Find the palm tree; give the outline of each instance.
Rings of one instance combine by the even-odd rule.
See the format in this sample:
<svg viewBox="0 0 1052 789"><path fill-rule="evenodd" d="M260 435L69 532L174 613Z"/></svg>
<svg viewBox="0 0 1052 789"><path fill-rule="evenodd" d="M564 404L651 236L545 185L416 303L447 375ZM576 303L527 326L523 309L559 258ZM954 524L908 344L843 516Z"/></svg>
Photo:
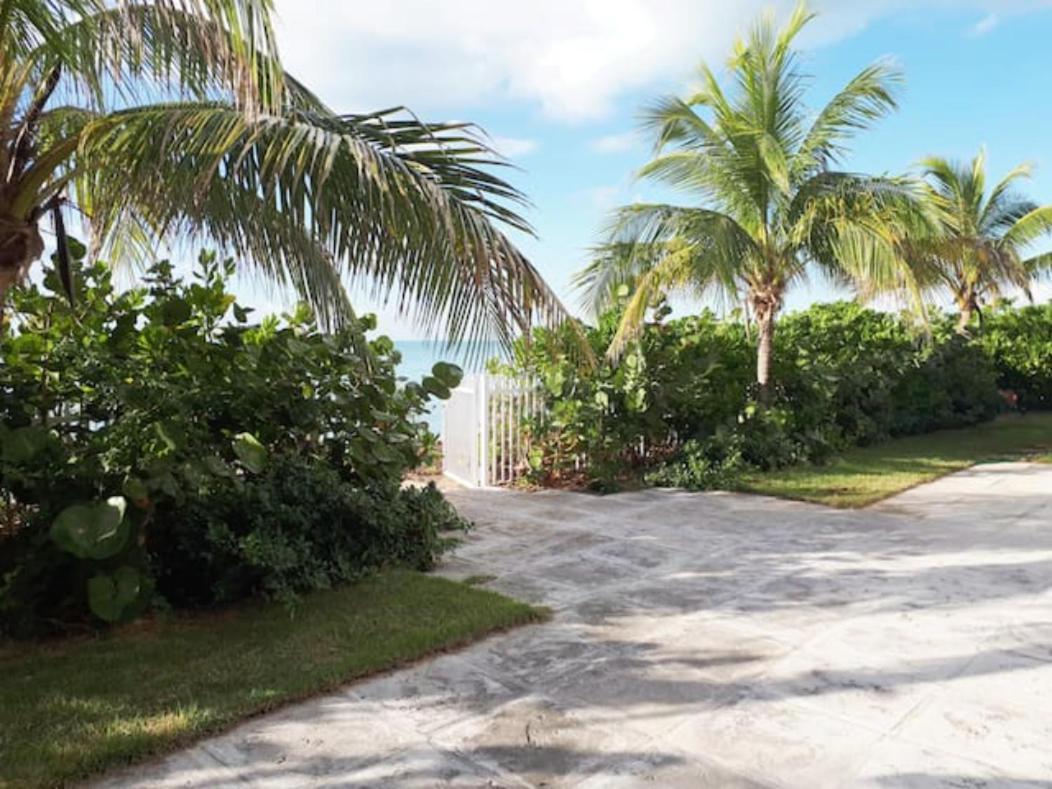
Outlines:
<svg viewBox="0 0 1052 789"><path fill-rule="evenodd" d="M336 113L282 70L271 28L271 0L0 0L0 310L7 290L23 278L43 251L42 222L56 235L60 273L68 280L64 214L75 210L84 218L96 249L116 257L145 253L165 241L205 240L219 244L272 281L297 288L327 324L338 323L351 312L342 281L347 277L368 277L378 296L395 299L429 330L444 328L450 340L493 335L506 340L536 319L554 320L563 308L536 271L498 227L531 230L516 211L524 196L490 170L499 160L475 128L464 124L426 124L401 109L353 115Z"/></svg>
<svg viewBox="0 0 1052 789"><path fill-rule="evenodd" d="M988 300L1000 297L1006 288L1014 287L1028 293L1033 280L1044 272L1052 270L1052 255L1044 254L1027 257L1024 251L1033 241L1052 230L1052 205L1041 206L1016 194L1013 189L1017 181L1031 176L1032 166L1024 164L1013 169L987 193L986 188L985 152L981 150L969 164L955 163L941 157L928 157L921 162L925 181L923 199L932 222L932 234L922 243L915 243L905 256L920 286L937 293L949 293L958 309L958 332L965 333L975 314L982 318L981 308Z"/></svg>
<svg viewBox="0 0 1052 789"><path fill-rule="evenodd" d="M832 169L845 152L847 140L896 107L893 90L901 77L890 64L879 62L862 70L812 118L802 102L807 78L799 71L793 40L813 16L801 3L781 31L776 33L770 15L760 19L746 39L738 41L729 62L732 93L726 92L709 66L700 68L701 88L688 98L664 98L645 112L644 125L656 135L656 156L639 174L697 199L697 205L637 204L619 209L598 258L577 277L585 298L598 311L611 305L626 284L632 292L610 352L615 357L640 329L649 307L667 291L685 291L699 297L717 295L747 306L758 327L757 379L762 399L768 396L775 321L789 289L816 267L840 279L848 278L843 260L872 254L875 247L895 238L884 231L895 203L909 194L898 180L870 178Z"/></svg>

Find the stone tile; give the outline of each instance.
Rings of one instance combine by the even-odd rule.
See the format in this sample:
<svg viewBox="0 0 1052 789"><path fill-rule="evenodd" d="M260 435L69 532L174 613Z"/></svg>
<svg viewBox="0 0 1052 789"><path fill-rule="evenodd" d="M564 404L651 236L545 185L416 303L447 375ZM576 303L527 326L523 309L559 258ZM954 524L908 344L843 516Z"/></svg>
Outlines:
<svg viewBox="0 0 1052 789"><path fill-rule="evenodd" d="M559 678L600 660L626 656L640 649L639 645L629 642L589 639L585 627L577 625L556 622L546 625L535 626L532 631L520 630L498 639L492 639L463 654L463 659L489 676L498 677L503 683L542 692L551 687Z"/></svg>
<svg viewBox="0 0 1052 789"><path fill-rule="evenodd" d="M794 651L777 662L754 684L764 692L781 696L804 708L817 711L829 717L851 721L880 732L890 731L935 692L947 675L960 670L967 660L958 658L932 671L928 663L903 661L876 652L862 653L840 641L821 640Z"/></svg>
<svg viewBox="0 0 1052 789"><path fill-rule="evenodd" d="M524 602L551 607L554 610L559 610L582 597L583 591L576 586L559 582L544 577L533 568L533 572L513 571L502 573L484 583L484 587Z"/></svg>
<svg viewBox="0 0 1052 789"><path fill-rule="evenodd" d="M553 786L577 789L633 789L640 786L653 786L665 789L764 789L769 786L716 765L693 759L673 760L659 754L630 763L613 764L608 771L576 781L557 781Z"/></svg>
<svg viewBox="0 0 1052 789"><path fill-rule="evenodd" d="M963 757L978 760L1004 770L1012 769L1033 776L1052 777L1052 664L1011 652L991 651L979 655L918 714L899 728L896 737Z"/></svg>
<svg viewBox="0 0 1052 789"><path fill-rule="evenodd" d="M680 755L663 753L652 744L634 739L623 732L583 723L572 711L544 697L531 697L501 707L491 715L436 732L432 739L438 744L498 773L512 775L534 786L565 785L591 777L604 777L638 769L640 765L664 766L682 763L686 760Z"/></svg>
<svg viewBox="0 0 1052 789"><path fill-rule="evenodd" d="M1003 772L987 764L895 739L889 739L880 743L850 781L850 785L870 789L1008 789L1012 787L1035 789L1048 783L1042 780L1027 781L1017 773L1012 777L1014 771L1009 764Z"/></svg>
<svg viewBox="0 0 1052 789"><path fill-rule="evenodd" d="M464 653L440 657L409 670L397 672L355 685L350 693L351 699L361 699L365 704L378 703L387 711L394 712L402 722L419 732L426 733L469 717L483 714L522 695L522 688L507 680L503 681L480 669L469 657L475 652L482 652L485 645L479 645Z"/></svg>
<svg viewBox="0 0 1052 789"><path fill-rule="evenodd" d="M691 715L661 739L662 744L684 753L717 759L738 773L780 786L839 789L845 785L845 778L858 770L881 736L877 731L803 707L781 697L750 692L741 696L737 702L717 709Z"/></svg>

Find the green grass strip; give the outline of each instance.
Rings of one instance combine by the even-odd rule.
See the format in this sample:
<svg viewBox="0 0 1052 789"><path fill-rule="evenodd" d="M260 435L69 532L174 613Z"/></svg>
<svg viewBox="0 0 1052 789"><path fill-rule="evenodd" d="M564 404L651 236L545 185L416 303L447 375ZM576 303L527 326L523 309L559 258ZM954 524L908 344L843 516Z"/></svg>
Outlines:
<svg viewBox="0 0 1052 789"><path fill-rule="evenodd" d="M0 786L55 786L167 752L224 729L245 718L476 639L488 633L544 618L545 612L482 589L419 573L387 572L359 584L306 597L293 616L283 606L250 606L218 614L131 626L106 636L37 646L9 645L0 648Z"/></svg>
<svg viewBox="0 0 1052 789"><path fill-rule="evenodd" d="M749 475L742 480L740 489L748 492L801 500L843 508L862 507L915 486L981 462L1024 459L1052 461L1052 413L1036 413L1019 416L1013 415L971 428L944 431L892 440L880 444L848 451L827 466L800 466Z"/></svg>

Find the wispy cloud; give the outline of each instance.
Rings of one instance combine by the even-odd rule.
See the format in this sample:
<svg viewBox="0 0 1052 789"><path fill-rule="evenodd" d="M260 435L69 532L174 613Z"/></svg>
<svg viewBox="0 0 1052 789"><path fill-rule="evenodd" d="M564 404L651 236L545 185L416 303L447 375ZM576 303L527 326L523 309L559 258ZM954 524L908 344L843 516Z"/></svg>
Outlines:
<svg viewBox="0 0 1052 789"><path fill-rule="evenodd" d="M995 12L991 12L976 23L969 29L968 34L972 37L979 37L987 34L997 27L1000 21L999 15Z"/></svg>
<svg viewBox="0 0 1052 789"><path fill-rule="evenodd" d="M629 91L670 78L686 77L700 59L722 59L736 34L740 33L763 7L773 6L782 18L792 10L794 0L548 0L514 3L485 0L393 0L371 4L368 14L348 0L274 0L279 16L279 40L288 70L320 93L330 105L346 111L402 104L426 113L435 108L470 106L493 100L534 103L546 117L566 122L579 122L609 116L617 98ZM884 13L882 0L853 0L830 5L815 25L815 35L823 43L840 38Z"/></svg>
<svg viewBox="0 0 1052 789"><path fill-rule="evenodd" d="M494 149L503 156L511 159L524 157L536 151L539 146L538 142L532 139L500 136L492 137L491 144Z"/></svg>
<svg viewBox="0 0 1052 789"><path fill-rule="evenodd" d="M597 138L590 143L591 150L603 154L614 154L626 152L636 146L639 141L638 136L635 132L627 132L623 133L608 135Z"/></svg>
<svg viewBox="0 0 1052 789"><path fill-rule="evenodd" d="M621 201L623 191L621 187L614 185L603 185L594 187L584 190L580 193L590 207L595 210L604 212L614 207Z"/></svg>
<svg viewBox="0 0 1052 789"><path fill-rule="evenodd" d="M533 0L521 4L484 0L390 0L370 5L368 14L348 0L274 0L279 16L279 40L287 68L340 111L356 111L402 103L422 112L479 105L486 102L522 102L538 107L546 117L565 122L581 122L609 116L618 98L633 90L687 76L701 58L714 63L724 57L733 40L763 8L771 7L784 19L796 0ZM815 24L806 31L804 45L811 47L829 44L858 33L872 22L904 8L949 7L950 0L825 0ZM1044 5L1045 0L969 0L967 7L988 14L971 28L974 36L987 33L1008 16Z"/></svg>

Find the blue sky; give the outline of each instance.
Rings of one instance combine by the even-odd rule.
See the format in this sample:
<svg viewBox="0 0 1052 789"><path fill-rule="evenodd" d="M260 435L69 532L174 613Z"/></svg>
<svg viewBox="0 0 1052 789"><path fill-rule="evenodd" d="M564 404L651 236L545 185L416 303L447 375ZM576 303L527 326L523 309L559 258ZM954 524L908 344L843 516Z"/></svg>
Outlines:
<svg viewBox="0 0 1052 789"><path fill-rule="evenodd" d="M791 3L750 0L534 0L533 4L472 0L388 0L363 11L339 0L278 0L285 63L339 110L353 111L405 103L425 118L477 120L521 171L508 175L535 203L528 215L539 238L522 240L522 247L569 306L576 302L569 279L587 260L587 248L597 240L604 217L615 206L650 194L631 175L648 157L649 142L635 134L638 109L653 96L686 91L699 59L720 67L735 36L766 6L784 15ZM859 137L846 166L857 171L902 173L926 153L967 158L986 145L990 176L997 177L1021 161L1033 161L1039 169L1026 189L1033 199L1052 203L1052 102L1048 101L1052 61L1052 2L829 0L810 4L820 15L803 38L805 70L814 77L808 101L816 109L861 67L880 57L893 57L906 74L899 112ZM399 339L420 336L408 320L380 307L381 329ZM790 308L835 296L826 285L815 283L792 294ZM359 297L362 308L379 307Z"/></svg>

